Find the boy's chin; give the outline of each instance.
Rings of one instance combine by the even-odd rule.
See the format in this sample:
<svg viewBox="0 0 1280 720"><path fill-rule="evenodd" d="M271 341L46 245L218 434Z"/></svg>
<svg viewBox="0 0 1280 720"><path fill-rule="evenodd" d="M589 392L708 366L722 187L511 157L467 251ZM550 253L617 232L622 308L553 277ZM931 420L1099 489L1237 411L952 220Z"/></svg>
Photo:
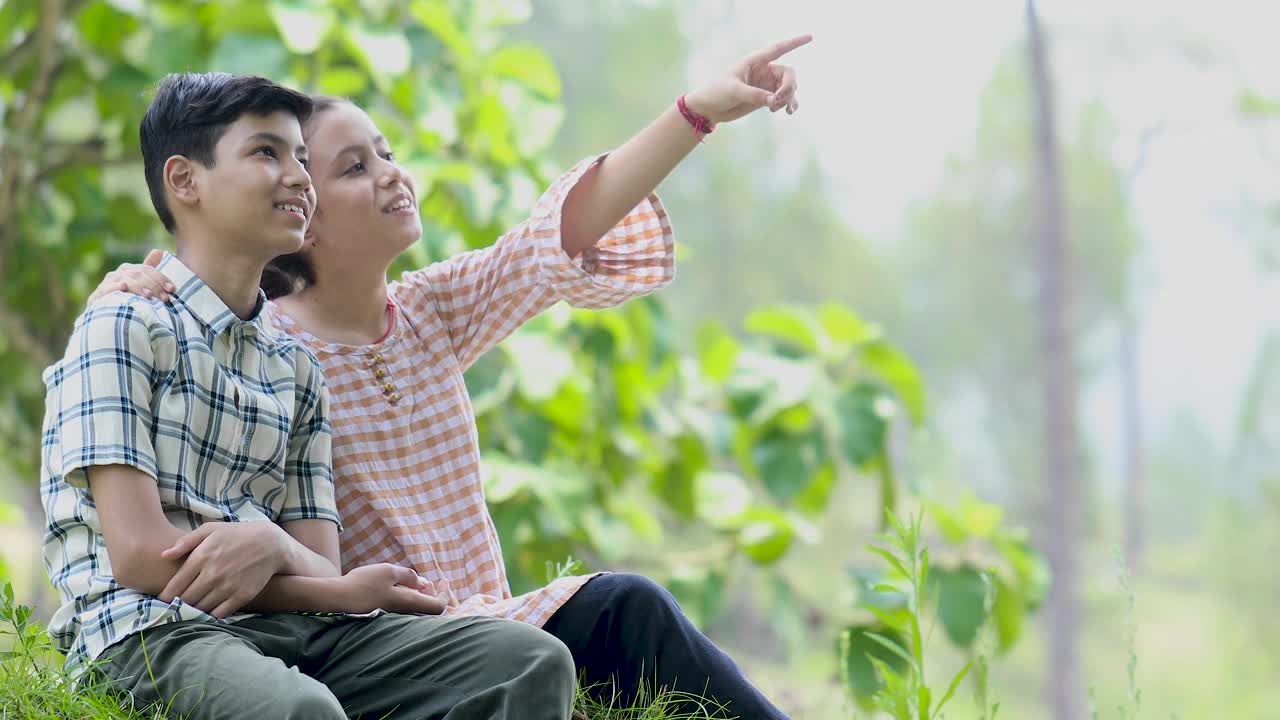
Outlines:
<svg viewBox="0 0 1280 720"><path fill-rule="evenodd" d="M284 234L278 238L273 238L271 242L267 243L271 255L269 259L273 259L282 255L297 253L309 244L305 239L302 231L295 234Z"/></svg>

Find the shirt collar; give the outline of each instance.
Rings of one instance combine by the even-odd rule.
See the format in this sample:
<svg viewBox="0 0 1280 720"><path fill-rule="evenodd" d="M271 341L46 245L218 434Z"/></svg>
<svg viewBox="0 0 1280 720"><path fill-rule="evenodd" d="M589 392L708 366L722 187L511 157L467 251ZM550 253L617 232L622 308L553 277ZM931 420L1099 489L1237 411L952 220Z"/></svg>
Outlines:
<svg viewBox="0 0 1280 720"><path fill-rule="evenodd" d="M256 304L250 318L242 321L209 286L173 254L166 252L156 269L173 281L176 291L172 294L188 311L197 320L209 328L214 337L233 326L242 326L246 329L251 327L270 337L274 334L268 313L263 312L266 301L265 293L259 288Z"/></svg>

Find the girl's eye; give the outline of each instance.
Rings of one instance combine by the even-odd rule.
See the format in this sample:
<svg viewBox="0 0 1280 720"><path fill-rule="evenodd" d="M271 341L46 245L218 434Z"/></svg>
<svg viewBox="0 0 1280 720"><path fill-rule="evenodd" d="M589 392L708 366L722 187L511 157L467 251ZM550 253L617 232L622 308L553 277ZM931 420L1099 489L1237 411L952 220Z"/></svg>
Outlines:
<svg viewBox="0 0 1280 720"><path fill-rule="evenodd" d="M347 173L358 173L362 172L366 168L362 162L357 162L348 169Z"/></svg>
<svg viewBox="0 0 1280 720"><path fill-rule="evenodd" d="M309 170L310 168L310 160L306 158L299 159L301 165L304 169Z"/></svg>
<svg viewBox="0 0 1280 720"><path fill-rule="evenodd" d="M264 146L254 150L255 154L261 154L265 155L269 157L276 157L276 154L274 148L270 146Z"/></svg>
<svg viewBox="0 0 1280 720"><path fill-rule="evenodd" d="M389 162L395 162L394 154L389 151L381 156Z"/></svg>

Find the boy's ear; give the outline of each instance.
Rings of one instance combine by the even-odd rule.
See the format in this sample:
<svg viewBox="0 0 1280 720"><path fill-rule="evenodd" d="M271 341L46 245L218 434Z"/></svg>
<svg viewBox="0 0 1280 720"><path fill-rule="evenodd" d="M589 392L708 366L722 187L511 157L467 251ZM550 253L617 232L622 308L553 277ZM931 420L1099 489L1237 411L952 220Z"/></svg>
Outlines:
<svg viewBox="0 0 1280 720"><path fill-rule="evenodd" d="M199 203L199 188L194 163L185 156L173 155L167 159L163 168L162 176L165 187L173 202L189 207L193 207Z"/></svg>

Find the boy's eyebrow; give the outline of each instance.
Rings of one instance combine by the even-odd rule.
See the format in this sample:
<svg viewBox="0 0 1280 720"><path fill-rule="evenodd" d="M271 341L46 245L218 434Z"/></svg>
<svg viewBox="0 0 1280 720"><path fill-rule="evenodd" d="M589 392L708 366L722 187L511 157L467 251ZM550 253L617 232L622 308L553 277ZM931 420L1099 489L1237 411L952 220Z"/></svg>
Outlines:
<svg viewBox="0 0 1280 720"><path fill-rule="evenodd" d="M264 142L286 147L290 144L282 136L268 131L261 131L249 137L246 142L251 143L260 142ZM308 155L308 150L306 144L300 144L294 148L295 155Z"/></svg>

